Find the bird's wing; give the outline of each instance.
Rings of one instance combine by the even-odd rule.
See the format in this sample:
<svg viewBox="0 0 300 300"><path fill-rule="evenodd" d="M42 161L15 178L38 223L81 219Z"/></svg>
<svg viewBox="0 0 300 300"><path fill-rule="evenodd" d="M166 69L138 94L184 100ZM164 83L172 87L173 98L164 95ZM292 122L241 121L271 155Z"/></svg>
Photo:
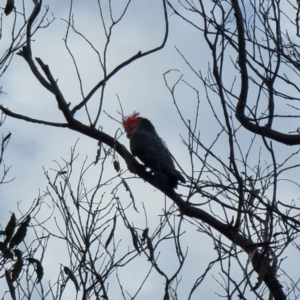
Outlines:
<svg viewBox="0 0 300 300"><path fill-rule="evenodd" d="M133 155L138 157L145 165L151 168L164 171L175 169L174 162L173 162L171 154L157 134L146 132L148 133L142 132L137 132L131 135L130 145L131 151Z"/></svg>

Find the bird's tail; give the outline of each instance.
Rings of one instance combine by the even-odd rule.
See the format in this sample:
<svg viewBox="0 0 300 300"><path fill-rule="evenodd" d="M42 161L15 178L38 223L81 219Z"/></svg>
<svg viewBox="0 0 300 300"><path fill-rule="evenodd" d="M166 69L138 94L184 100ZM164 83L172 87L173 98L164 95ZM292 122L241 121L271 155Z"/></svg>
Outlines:
<svg viewBox="0 0 300 300"><path fill-rule="evenodd" d="M178 182L178 180L182 182L182 183L186 183L186 181L182 174L177 170L175 169L176 170L172 170L169 175L171 176L169 177L175 178Z"/></svg>
<svg viewBox="0 0 300 300"><path fill-rule="evenodd" d="M173 170L168 170L168 172L157 170L152 170L156 178L158 183L159 183L163 186L167 186L173 189L174 187L176 190L178 183L178 181L181 181L182 183L186 183L186 181L184 177L182 176L180 172L175 169Z"/></svg>

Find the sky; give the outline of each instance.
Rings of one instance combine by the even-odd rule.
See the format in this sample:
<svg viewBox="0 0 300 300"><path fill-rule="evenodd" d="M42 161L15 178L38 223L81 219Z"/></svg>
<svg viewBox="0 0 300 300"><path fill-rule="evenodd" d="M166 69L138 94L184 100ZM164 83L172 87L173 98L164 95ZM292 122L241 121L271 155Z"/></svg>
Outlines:
<svg viewBox="0 0 300 300"><path fill-rule="evenodd" d="M126 116L136 110L152 122L179 164L188 175L192 169L188 149L181 140L188 140L188 133L178 113L169 89L183 76L175 90L176 102L185 121L190 120L193 127L196 114L199 113L199 121L196 126L204 145L210 146L221 129L207 101L207 95L202 83L181 57L179 50L194 68L206 75L211 59L211 53L200 31L183 21L168 10L170 26L169 36L165 47L160 51L134 62L116 74L106 85L103 108L98 125L103 131L112 136L117 136L120 142L128 147L128 141L121 128L120 103ZM13 133L5 154L5 163L12 166L7 178L15 180L1 186L0 199L1 203L0 222L4 228L12 211L18 212L18 217L31 206L34 199L47 190L48 183L44 171L49 172L52 179L56 176L57 164L69 159L72 147L76 144L76 152L79 156L75 163L71 183L77 183L82 163L86 160L91 164L97 155L97 142L70 130L44 126L7 118L1 129L2 134ZM161 44L165 31L161 0L136 0L131 3L124 17L114 29L107 51L107 71L111 71L122 62L140 51L144 52ZM44 5L49 5L49 20L52 15L56 18L49 27L39 30L34 37L32 44L33 56L41 58L49 67L65 97L72 107L82 99L80 86L74 65L65 45L67 22L69 15L69 1L44 1ZM54 97L39 84L26 63L20 56L15 56L1 80L3 94L0 95L1 104L13 111L32 117L53 122L64 122L63 117L58 108ZM184 251L188 250L188 258L183 269L179 292L179 299L185 299L194 280L204 272L209 262L217 258L212 240L188 222L184 222L182 243ZM131 177L128 182L133 192L139 213L132 209L128 214L132 223L140 229L146 226L142 210L145 205L150 231L154 232L159 223L164 206L168 207L172 204L164 195L139 179L133 177L127 172L124 177ZM82 91L85 96L93 86L102 79L102 70L97 55L83 39L70 30L67 43L76 61L82 80ZM102 57L106 39L96 1L74 1L73 14L75 28L91 41ZM61 264L68 265L67 250L59 240L52 239L44 260L45 280L55 281ZM149 262L141 256L133 266L120 275L128 291L133 292L149 268ZM214 267L192 299L202 298L217 299L223 288L215 281L221 281L222 277L218 275L219 269ZM137 299L161 299L164 285L158 274L151 276ZM263 146L260 138L256 138L249 154L249 165L254 169L260 159L264 168L270 162L270 156ZM172 272L176 266L176 258L169 243L164 243L160 249L160 263L167 272ZM228 140L222 135L213 148L219 160L228 162ZM278 198L284 198L288 187L288 198L297 201L298 189L287 181L279 182ZM2 18L2 36L0 51L4 51L3 47L10 38L10 27L14 19L14 14ZM274 143L278 161L282 162L292 153L298 151L297 147L288 147ZM84 182L90 188L94 185L101 171L101 165L91 165ZM244 129L238 129L237 134L242 151L247 151L253 136ZM121 248L125 252L132 239L123 224L118 224L117 233L123 237ZM117 176L110 158L105 163L104 179ZM94 116L99 104L100 93L96 93L89 104L90 114ZM224 77L224 84L231 84L235 70L228 59L228 76ZM112 11L115 18L119 16L123 1L112 1ZM222 115L217 97L211 93L212 105L217 115ZM110 194L121 179L117 178L105 187L106 195ZM297 123L282 122L278 124L290 131L297 129ZM41 219L51 215L51 208L45 204L40 213ZM110 24L107 1L103 1L103 11L106 24ZM56 210L47 226L54 226L53 217L63 226L63 221ZM290 259L283 262L288 270L293 266L294 252L291 248ZM127 204L129 200L128 194L120 185L118 192ZM240 269L233 264L234 275L242 281L243 275ZM85 111L78 113L78 118L83 122L87 122ZM200 160L194 160L194 166L197 171L201 168ZM31 0L24 3L29 12L33 5ZM178 192L187 195L188 188L179 187ZM221 168L220 163L211 159L210 164ZM188 13L191 19L200 24L194 14ZM74 287L68 284L68 293L74 293ZM127 170L125 163L120 159L121 169ZM112 292L113 299L118 299L119 294ZM201 100L198 111L197 92ZM107 204L111 199L109 195L104 197ZM290 173L288 179L293 178L296 173ZM195 198L195 202L201 203L202 199ZM296 157L290 164L297 162ZM179 8L179 3L173 3Z"/></svg>

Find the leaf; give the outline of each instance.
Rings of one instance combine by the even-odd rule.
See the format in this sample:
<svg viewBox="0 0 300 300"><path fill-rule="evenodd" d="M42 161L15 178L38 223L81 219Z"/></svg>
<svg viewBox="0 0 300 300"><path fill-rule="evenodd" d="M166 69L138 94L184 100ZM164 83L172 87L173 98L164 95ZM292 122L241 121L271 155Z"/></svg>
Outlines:
<svg viewBox="0 0 300 300"><path fill-rule="evenodd" d="M16 233L13 237L10 242L10 246L9 247L10 249L14 247L15 246L19 245L24 239L27 233L27 228L29 224L30 220L30 215L28 215L26 219L19 227Z"/></svg>
<svg viewBox="0 0 300 300"><path fill-rule="evenodd" d="M139 213L139 212L136 207L135 204L134 196L133 195L129 186L126 181L122 178L122 182L127 192L128 190L130 197L132 200L134 209Z"/></svg>
<svg viewBox="0 0 300 300"><path fill-rule="evenodd" d="M112 231L111 231L109 236L105 244L105 248L106 250L111 241L114 235L114 233L116 225L116 214L113 219L113 226Z"/></svg>
<svg viewBox="0 0 300 300"><path fill-rule="evenodd" d="M7 0L7 1L4 12L6 15L6 16L10 14L12 11L14 7L14 0Z"/></svg>
<svg viewBox="0 0 300 300"><path fill-rule="evenodd" d="M141 240L144 241L145 241L148 236L149 230L149 228L145 228L143 231Z"/></svg>
<svg viewBox="0 0 300 300"><path fill-rule="evenodd" d="M42 280L44 273L43 267L40 261L34 258L27 258L28 262L35 265L35 271L37 275L37 283L40 283L41 279Z"/></svg>
<svg viewBox="0 0 300 300"><path fill-rule="evenodd" d="M128 226L129 231L130 230L132 237L133 244L138 253L140 253L140 251L138 243L138 237L134 229L130 226Z"/></svg>
<svg viewBox="0 0 300 300"><path fill-rule="evenodd" d="M64 175L68 173L67 171L60 171L56 174L59 175Z"/></svg>
<svg viewBox="0 0 300 300"><path fill-rule="evenodd" d="M15 288L12 281L10 274L11 273L7 270L5 270L5 275L6 279L9 289L11 296L13 300L16 300L15 289Z"/></svg>
<svg viewBox="0 0 300 300"><path fill-rule="evenodd" d="M64 270L65 274L69 276L69 277L73 282L76 288L76 290L79 290L79 286L76 278L72 271L68 268L69 267L64 266Z"/></svg>
<svg viewBox="0 0 300 300"><path fill-rule="evenodd" d="M120 165L118 161L116 160L113 161L114 169L117 170L115 171L119 173L120 169Z"/></svg>
<svg viewBox="0 0 300 300"><path fill-rule="evenodd" d="M37 283L40 283L41 279L43 278L44 272L42 264L38 261L36 262L36 266L37 280L38 278Z"/></svg>
<svg viewBox="0 0 300 300"><path fill-rule="evenodd" d="M15 255L17 258L18 259L22 259L22 253L19 249L15 249L14 251Z"/></svg>
<svg viewBox="0 0 300 300"><path fill-rule="evenodd" d="M101 141L98 141L98 147L96 156L94 164L95 166L97 164L100 158L101 154L101 143L102 145Z"/></svg>
<svg viewBox="0 0 300 300"><path fill-rule="evenodd" d="M147 247L149 250L149 260L152 261L154 260L154 249L152 243L151 238L147 236Z"/></svg>
<svg viewBox="0 0 300 300"><path fill-rule="evenodd" d="M14 252L18 259L16 262L13 267L11 278L12 282L13 282L18 279L19 276L22 270L23 265L22 252L20 250L16 249L15 248Z"/></svg>
<svg viewBox="0 0 300 300"><path fill-rule="evenodd" d="M7 259L12 259L13 261L13 255L11 251L7 248L7 244L3 243L5 242L0 242L0 250L2 253L4 258Z"/></svg>
<svg viewBox="0 0 300 300"><path fill-rule="evenodd" d="M9 221L6 226L5 231L6 239L5 237L4 243L7 244L8 244L12 237L14 233L16 225L16 218L14 212L11 216L10 220Z"/></svg>
<svg viewBox="0 0 300 300"><path fill-rule="evenodd" d="M27 258L28 262L35 265L35 271L37 275L37 283L40 283L41 279L42 279L44 274L43 267L40 261L34 258Z"/></svg>

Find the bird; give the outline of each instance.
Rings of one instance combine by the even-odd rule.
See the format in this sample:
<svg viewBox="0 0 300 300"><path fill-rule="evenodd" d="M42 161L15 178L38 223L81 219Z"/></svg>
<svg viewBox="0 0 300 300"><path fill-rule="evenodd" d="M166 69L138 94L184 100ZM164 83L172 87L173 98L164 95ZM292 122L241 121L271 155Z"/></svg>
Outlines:
<svg viewBox="0 0 300 300"><path fill-rule="evenodd" d="M157 133L154 126L148 119L141 117L139 112L134 111L132 114L124 118L122 122L123 127L126 133L127 138L130 140L130 148L132 155L137 157L144 163L145 167L148 167L154 174L157 181L163 178L159 174L164 174L167 178L168 184L172 189L177 188L178 182L186 183L186 181L182 174L175 168L174 162L171 154Z"/></svg>

